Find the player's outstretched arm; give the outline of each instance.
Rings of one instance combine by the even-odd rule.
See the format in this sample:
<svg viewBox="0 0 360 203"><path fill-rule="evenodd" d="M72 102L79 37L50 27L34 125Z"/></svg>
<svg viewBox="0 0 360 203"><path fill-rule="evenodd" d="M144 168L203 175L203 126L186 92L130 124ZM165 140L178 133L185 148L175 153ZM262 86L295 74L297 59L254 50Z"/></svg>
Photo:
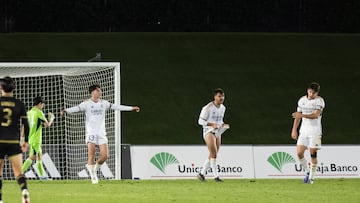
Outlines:
<svg viewBox="0 0 360 203"><path fill-rule="evenodd" d="M140 112L140 107L136 106L134 106L132 107L133 111L138 112Z"/></svg>
<svg viewBox="0 0 360 203"><path fill-rule="evenodd" d="M69 114L78 112L83 111L84 111L84 106L83 108L79 107L84 103L80 104L79 106L76 106L68 108L64 108L60 111L60 115L62 116L66 114L64 113L71 113Z"/></svg>
<svg viewBox="0 0 360 203"><path fill-rule="evenodd" d="M224 128L230 128L230 124L223 123L222 126Z"/></svg>
<svg viewBox="0 0 360 203"><path fill-rule="evenodd" d="M121 105L111 104L110 108L114 110L123 111L133 111L138 112L140 111L140 107L136 106L131 106Z"/></svg>

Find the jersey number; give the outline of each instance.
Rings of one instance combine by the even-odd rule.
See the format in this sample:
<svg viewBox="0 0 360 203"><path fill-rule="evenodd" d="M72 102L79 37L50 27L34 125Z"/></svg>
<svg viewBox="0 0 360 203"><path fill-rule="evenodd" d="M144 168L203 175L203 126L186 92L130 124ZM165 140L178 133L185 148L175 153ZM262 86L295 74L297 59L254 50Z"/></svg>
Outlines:
<svg viewBox="0 0 360 203"><path fill-rule="evenodd" d="M6 121L7 122L1 122L1 126L3 127L7 127L11 125L12 120L11 118L12 114L12 110L9 108L4 108L3 111L5 113L4 118Z"/></svg>

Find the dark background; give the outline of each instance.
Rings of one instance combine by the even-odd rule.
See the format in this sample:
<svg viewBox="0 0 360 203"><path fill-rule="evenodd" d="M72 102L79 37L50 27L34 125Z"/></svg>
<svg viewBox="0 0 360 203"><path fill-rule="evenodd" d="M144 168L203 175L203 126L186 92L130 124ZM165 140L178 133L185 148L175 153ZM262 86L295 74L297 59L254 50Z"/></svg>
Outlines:
<svg viewBox="0 0 360 203"><path fill-rule="evenodd" d="M198 0L194 1L172 0L63 0L0 0L0 32L124 32L142 31L183 32L229 32L321 32L352 33L360 31L360 1L356 0L240 0Z"/></svg>
<svg viewBox="0 0 360 203"><path fill-rule="evenodd" d="M202 106L212 100L211 90L218 87L225 89L227 111L224 119L231 124L231 128L224 137L223 142L227 144L295 144L290 137L292 122L291 114L296 108L297 99L306 93L306 86L314 80L322 85L320 95L325 98L326 106L323 119L324 133L323 142L327 144L360 144L360 114L358 106L360 102L360 34L360 1L274 0L237 0L164 1L76 0L0 0L0 33L0 55L1 62L33 61L86 61L97 53L102 53L102 61L121 61L121 95L123 104L139 105L142 109L140 114L124 113L122 118L123 142L133 144L202 144L201 127L196 123Z"/></svg>

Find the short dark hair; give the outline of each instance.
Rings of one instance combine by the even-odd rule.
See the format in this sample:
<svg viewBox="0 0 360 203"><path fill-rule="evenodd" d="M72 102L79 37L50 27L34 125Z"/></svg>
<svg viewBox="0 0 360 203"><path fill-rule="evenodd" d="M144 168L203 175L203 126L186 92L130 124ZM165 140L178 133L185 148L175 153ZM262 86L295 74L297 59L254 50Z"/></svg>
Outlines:
<svg viewBox="0 0 360 203"><path fill-rule="evenodd" d="M95 85L91 85L89 88L89 92L90 94L95 90L98 88L100 88L100 85L98 84L93 84Z"/></svg>
<svg viewBox="0 0 360 203"><path fill-rule="evenodd" d="M213 90L213 92L214 96L218 94L218 93L223 94L224 94L224 90L220 88L217 88Z"/></svg>
<svg viewBox="0 0 360 203"><path fill-rule="evenodd" d="M314 82L313 82L309 84L308 89L312 89L314 92L319 92L320 90L320 85L318 83Z"/></svg>
<svg viewBox="0 0 360 203"><path fill-rule="evenodd" d="M0 78L0 83L2 87L3 91L8 93L13 91L15 89L15 85L13 79L11 77L7 76L5 77L1 79Z"/></svg>
<svg viewBox="0 0 360 203"><path fill-rule="evenodd" d="M40 103L45 103L45 102L42 98L41 96L38 96L34 98L33 102L33 106L35 106L39 104Z"/></svg>

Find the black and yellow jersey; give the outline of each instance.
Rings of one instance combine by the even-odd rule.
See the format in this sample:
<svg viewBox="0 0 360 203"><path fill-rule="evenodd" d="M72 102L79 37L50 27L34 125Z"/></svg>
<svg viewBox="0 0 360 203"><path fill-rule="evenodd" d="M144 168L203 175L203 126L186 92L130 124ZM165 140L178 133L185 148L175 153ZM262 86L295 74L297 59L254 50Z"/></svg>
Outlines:
<svg viewBox="0 0 360 203"><path fill-rule="evenodd" d="M20 139L20 133L21 125L23 124L25 128L25 132L28 131L28 122L26 116L26 112L24 104L19 100L14 98L15 97L0 97L0 123L1 121L0 130L0 143L19 143ZM27 133L25 133L25 139L27 142Z"/></svg>

